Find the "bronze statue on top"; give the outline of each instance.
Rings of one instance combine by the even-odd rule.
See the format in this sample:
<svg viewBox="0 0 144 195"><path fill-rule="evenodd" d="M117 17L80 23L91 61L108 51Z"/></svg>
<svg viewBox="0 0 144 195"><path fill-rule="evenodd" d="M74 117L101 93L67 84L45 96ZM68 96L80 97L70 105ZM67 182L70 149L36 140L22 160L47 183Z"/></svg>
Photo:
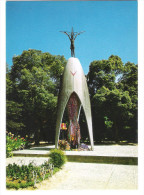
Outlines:
<svg viewBox="0 0 144 195"><path fill-rule="evenodd" d="M69 38L71 43L70 47L71 51L71 56L74 57L75 57L75 50L74 41L78 35L79 35L84 32L86 31L76 32L73 31L73 30L73 26L71 32L63 31L59 31L65 33Z"/></svg>

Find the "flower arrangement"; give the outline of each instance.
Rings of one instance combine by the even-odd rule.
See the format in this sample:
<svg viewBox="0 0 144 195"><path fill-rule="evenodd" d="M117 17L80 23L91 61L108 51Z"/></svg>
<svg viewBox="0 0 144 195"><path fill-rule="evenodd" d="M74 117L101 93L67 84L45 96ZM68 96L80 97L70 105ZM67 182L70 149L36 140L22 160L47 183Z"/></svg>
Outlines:
<svg viewBox="0 0 144 195"><path fill-rule="evenodd" d="M62 150L70 150L70 146L68 142L65 140L59 140L59 144L57 145L59 145L59 149Z"/></svg>
<svg viewBox="0 0 144 195"><path fill-rule="evenodd" d="M28 146L28 142L29 143L27 138L29 137L27 135L26 138L18 136L16 136L10 132L5 132L7 133L6 136L6 157L11 157L12 155L12 151L23 149Z"/></svg>

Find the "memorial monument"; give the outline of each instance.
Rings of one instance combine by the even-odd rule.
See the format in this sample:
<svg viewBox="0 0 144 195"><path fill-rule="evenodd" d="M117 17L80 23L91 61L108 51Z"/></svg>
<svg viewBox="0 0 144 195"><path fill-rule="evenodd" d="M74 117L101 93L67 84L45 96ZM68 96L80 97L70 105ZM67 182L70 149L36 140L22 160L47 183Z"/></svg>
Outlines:
<svg viewBox="0 0 144 195"><path fill-rule="evenodd" d="M71 147L79 148L78 147L80 146L80 142L81 136L80 134L79 117L82 106L83 108L86 119L88 130L90 141L92 151L93 149L93 137L92 122L91 109L90 102L89 93L85 76L81 65L79 59L75 58L74 43L75 38L83 32L74 32L72 27L72 30L70 34L70 32L62 31L63 32L68 36L71 42L71 47L70 45L71 53L71 57L69 58L64 70L64 71L61 84L61 89L59 95L58 102L57 115L56 126L55 147L58 148L58 144L60 132L61 124L66 106L68 110L69 124L68 130L69 140Z"/></svg>

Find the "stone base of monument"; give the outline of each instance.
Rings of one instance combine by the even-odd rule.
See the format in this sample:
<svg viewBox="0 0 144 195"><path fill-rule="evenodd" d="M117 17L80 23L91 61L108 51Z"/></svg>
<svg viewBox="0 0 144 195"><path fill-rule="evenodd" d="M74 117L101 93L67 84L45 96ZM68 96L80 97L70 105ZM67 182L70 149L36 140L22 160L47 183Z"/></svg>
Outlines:
<svg viewBox="0 0 144 195"><path fill-rule="evenodd" d="M138 163L138 148L137 146L123 145L125 146L119 145L111 145L109 146L103 145L99 146L94 146L94 150L92 151L65 151L65 153L67 157L68 162L76 162L95 163L99 163L116 164L135 165L139 164ZM50 150L55 148L55 146L43 146L39 147L33 147L29 149L17 151L14 152L13 156L22 157L49 157L49 152Z"/></svg>

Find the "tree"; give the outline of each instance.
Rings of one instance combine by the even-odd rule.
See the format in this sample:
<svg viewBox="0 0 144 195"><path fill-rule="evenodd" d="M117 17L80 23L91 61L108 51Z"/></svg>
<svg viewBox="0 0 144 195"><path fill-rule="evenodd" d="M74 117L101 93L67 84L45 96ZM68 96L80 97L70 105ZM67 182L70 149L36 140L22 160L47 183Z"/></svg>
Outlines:
<svg viewBox="0 0 144 195"><path fill-rule="evenodd" d="M108 60L104 60L96 61L96 60L91 63L89 68L89 72L87 76L88 84L91 97L93 97L93 96L100 88L104 86L110 89L113 89L115 86L116 79L122 72L123 68L123 64L121 60L118 56L111 55Z"/></svg>
<svg viewBox="0 0 144 195"><path fill-rule="evenodd" d="M7 63L6 70L6 93L7 97L6 110L6 121L7 121L6 125L6 129L11 131L13 132L17 131L15 132L20 132L24 127L24 125L22 121L22 113L23 105L14 101L13 100L12 95L13 87L13 83L10 79L10 71L8 67L8 65Z"/></svg>
<svg viewBox="0 0 144 195"><path fill-rule="evenodd" d="M98 141L106 139L109 139L117 141L121 139L128 139L129 137L126 138L125 129L128 128L132 130L129 133L133 134L133 138L136 137L136 133L135 133L133 128L131 128L132 120L135 125L137 123L135 117L137 97L136 88L137 84L136 80L137 66L131 63L123 64L121 60L118 56L111 55L108 60L94 61L90 64L90 68L87 77L91 100L93 121L94 139ZM107 128L106 121L107 120L111 122L111 128Z"/></svg>
<svg viewBox="0 0 144 195"><path fill-rule="evenodd" d="M136 142L137 140L137 131L138 127L137 127L138 109L138 65L133 64L135 63L127 62L124 67L124 71L122 76L118 84L118 88L122 88L124 91L128 91L132 102L131 113L132 117L128 120L127 121L124 132L125 134L127 131L127 138L128 136L132 139L131 140Z"/></svg>
<svg viewBox="0 0 144 195"><path fill-rule="evenodd" d="M29 135L34 134L36 143L39 143L39 138L43 139L45 137L48 141L48 136L50 139L54 139L55 121L56 115L57 97L59 90L59 78L63 71L66 61L63 56L54 56L48 53L43 53L38 50L30 50L22 52L22 54L13 58L13 65L10 72L10 79L13 83L12 88L12 92L8 96L8 100L11 99L15 102L22 105L23 108L22 113L22 121L26 127L22 129L24 133Z"/></svg>
<svg viewBox="0 0 144 195"><path fill-rule="evenodd" d="M94 106L94 108L97 104L98 111L96 111L95 114L97 115L99 110L99 114L101 112L100 116L98 116L98 117L103 124L103 130L104 136L106 136L112 139L113 140L118 141L119 139L123 139L123 136L121 131L124 127L124 122L128 120L132 115L131 111L132 105L131 99L128 92L126 90L125 92L117 89L110 90L107 88L103 87L99 90L98 90L96 94L94 95L92 103ZM112 121L113 125L111 129L112 131L110 136L108 131L107 133L107 130L104 123L105 123L104 119L106 115L111 121Z"/></svg>

